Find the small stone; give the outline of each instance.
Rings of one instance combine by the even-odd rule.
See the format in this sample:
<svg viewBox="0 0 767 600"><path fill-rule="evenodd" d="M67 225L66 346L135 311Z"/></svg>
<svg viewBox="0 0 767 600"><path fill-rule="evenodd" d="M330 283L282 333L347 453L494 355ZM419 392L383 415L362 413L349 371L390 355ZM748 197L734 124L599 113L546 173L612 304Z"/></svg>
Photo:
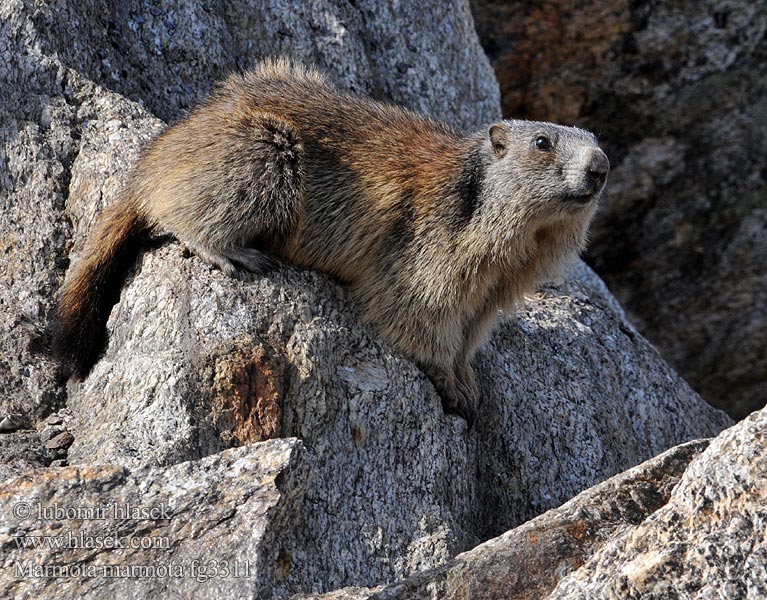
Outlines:
<svg viewBox="0 0 767 600"><path fill-rule="evenodd" d="M57 435L52 438L44 444L46 449L52 450L63 449L67 448L71 445L74 440L74 436L68 431L63 431Z"/></svg>
<svg viewBox="0 0 767 600"><path fill-rule="evenodd" d="M0 433L9 433L15 431L19 429L23 426L23 420L20 415L10 414L4 416L0 421Z"/></svg>
<svg viewBox="0 0 767 600"><path fill-rule="evenodd" d="M56 436L66 430L63 426L48 426L43 429L40 433L40 439L44 444L48 442Z"/></svg>
<svg viewBox="0 0 767 600"><path fill-rule="evenodd" d="M47 425L59 425L63 424L64 420L62 416L55 412L45 419L44 423Z"/></svg>

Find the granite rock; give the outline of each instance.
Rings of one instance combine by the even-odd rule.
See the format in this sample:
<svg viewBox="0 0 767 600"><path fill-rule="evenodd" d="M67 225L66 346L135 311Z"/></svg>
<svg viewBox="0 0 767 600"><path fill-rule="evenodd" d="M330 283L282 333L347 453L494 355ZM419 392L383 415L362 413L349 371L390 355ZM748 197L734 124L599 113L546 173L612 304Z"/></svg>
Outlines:
<svg viewBox="0 0 767 600"><path fill-rule="evenodd" d="M563 505L457 556L442 566L384 587L342 589L326 595L296 596L294 600L324 599L395 600L537 600L548 598L562 579L575 573L601 549L626 532L636 528L668 502L690 463L705 450L709 441L699 440L678 446L638 466L628 470L580 494ZM593 597L583 593L572 598L588 598Z"/></svg>
<svg viewBox="0 0 767 600"><path fill-rule="evenodd" d="M286 559L281 544L295 517L308 480L305 452L298 439L282 439L230 450L196 462L179 463L170 468L148 467L130 469L113 465L100 465L39 469L0 483L0 549L0 595L13 598L102 597L127 598L191 597L270 598L284 578Z"/></svg>

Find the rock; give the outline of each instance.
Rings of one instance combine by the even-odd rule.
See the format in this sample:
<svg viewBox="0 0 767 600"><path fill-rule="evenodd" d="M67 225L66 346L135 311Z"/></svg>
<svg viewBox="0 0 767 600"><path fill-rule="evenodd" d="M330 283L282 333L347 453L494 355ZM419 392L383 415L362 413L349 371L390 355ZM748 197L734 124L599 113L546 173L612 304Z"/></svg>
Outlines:
<svg viewBox="0 0 767 600"><path fill-rule="evenodd" d="M370 589L342 589L326 595L303 595L300 599L419 600L423 598L489 600L525 600L539 597L554 600L641 598L664 600L668 598L761 598L767 596L767 512L764 507L767 466L767 410L756 413L711 441L695 441L675 448L586 491L560 507L454 558L443 566L385 587Z"/></svg>
<svg viewBox="0 0 767 600"><path fill-rule="evenodd" d="M325 595L301 596L302 599L353 599L420 600L427 598L446 600L470 599L475 600L529 600L547 598L563 577L575 572L600 549L625 532L638 526L667 503L690 462L704 451L709 441L695 441L674 448L640 465L610 479L582 493L563 505L464 553L437 569L422 573L384 588L368 589L344 589Z"/></svg>
<svg viewBox="0 0 767 600"><path fill-rule="evenodd" d="M323 594L319 595L295 595L290 600L359 600L388 599L387 593L390 593L383 585L375 588L363 587L352 587L344 588ZM401 588L395 588L395 595Z"/></svg>
<svg viewBox="0 0 767 600"><path fill-rule="evenodd" d="M67 423L72 419L71 411L65 408L60 411L56 413L53 413L46 417L41 423L44 426L56 427L57 426L63 426Z"/></svg>
<svg viewBox="0 0 767 600"><path fill-rule="evenodd" d="M559 285L545 287L509 322L504 323L476 361L484 397L484 418L478 427L479 490L483 539L494 536L570 499L582 490L647 459L682 441L714 435L731 422L721 413L709 410L675 373L667 369L657 351L634 329L602 282L587 266L577 262Z"/></svg>
<svg viewBox="0 0 767 600"><path fill-rule="evenodd" d="M549 0L542 2L471 0L477 28L499 78L505 115L580 124L597 132L613 166L606 201L592 231L588 260L605 280L638 327L704 398L740 419L767 401L767 275L763 251L767 244L767 178L762 159L767 153L767 36L767 5L757 0L743 2L734 7L711 0L695 3L660 2L648 3Z"/></svg>
<svg viewBox="0 0 767 600"><path fill-rule="evenodd" d="M141 140L126 140L120 133L157 133L159 129L126 127L133 120L150 119L149 115L139 107L109 94L66 67L55 57L41 55L37 36L26 12L32 6L19 2L8 2L0 6L0 55L5 66L0 69L0 111L9 117L0 123L0 181L4 190L2 215L0 219L0 250L4 257L0 271L4 283L0 288L0 338L4 351L0 361L0 407L1 411L21 414L31 425L65 403L65 391L53 365L39 356L46 343L45 326L52 302L69 261L73 226L83 217L69 201L73 188L88 197L87 209L91 217L103 204L103 194L110 198L123 179L127 164L122 160L127 152L131 161ZM80 156L89 157L89 148L80 141L99 120L117 127L110 140L103 140L99 150L101 160L108 159L114 172L105 174L97 159L88 162L87 183L80 183L87 172L73 168Z"/></svg>
<svg viewBox="0 0 767 600"><path fill-rule="evenodd" d="M21 415L17 414L9 414L4 416L0 420L0 433L7 433L15 431L23 427L25 420Z"/></svg>
<svg viewBox="0 0 767 600"><path fill-rule="evenodd" d="M37 428L41 442L50 449L66 450L71 444L73 438L70 434L59 439L54 446L49 446L48 442L66 432L71 425L73 417L69 409L65 408L56 413L53 413L41 421L37 423Z"/></svg>
<svg viewBox="0 0 767 600"><path fill-rule="evenodd" d="M39 435L40 435L40 439L44 444L51 440L54 437L58 435L64 431L63 427L55 426L47 426L42 429Z"/></svg>
<svg viewBox="0 0 767 600"><path fill-rule="evenodd" d="M712 440L684 444L580 494L566 504L461 555L441 567L382 588L337 590L331 594L296 596L301 599L406 600L436 599L509 600L547 599L556 600L640 598L649 600L675 598L761 598L767 596L767 512L764 505L764 491L767 485L767 410L759 411Z"/></svg>
<svg viewBox="0 0 767 600"><path fill-rule="evenodd" d="M280 550L287 529L295 518L308 478L304 449L298 440L282 439L223 452L197 462L181 463L170 468L146 467L132 470L112 465L40 469L0 484L0 509L5 516L0 524L0 543L3 547L0 594L18 599L60 596L74 597L155 598L166 596L171 587L175 598L270 597L279 585L290 562Z"/></svg>
<svg viewBox="0 0 767 600"><path fill-rule="evenodd" d="M34 351L40 337L41 323L50 309L51 299L59 284L59 276L66 263L67 251L66 236L72 233L64 209L69 166L74 156L74 144L71 135L76 128L65 100L31 96L29 90L0 80L0 113L4 114L0 127L0 185L3 189L0 223L0 276L4 282L0 289L0 346L4 349L0 361L0 412L22 415L27 428L46 412L42 407L55 407L64 402L64 393L52 366L40 360ZM50 120L45 130L40 123L43 109L49 109ZM5 28L5 11L8 5L4 3L0 8L0 28ZM3 50L2 61L7 66L11 62Z"/></svg>
<svg viewBox="0 0 767 600"><path fill-rule="evenodd" d="M590 88L596 76L609 70L622 41L630 30L630 9L627 3L615 1L599 2L584 0L573 2L555 0L533 3L516 0L470 0L478 34L495 70L499 82L504 117L525 118L572 123L581 117Z"/></svg>
<svg viewBox="0 0 767 600"><path fill-rule="evenodd" d="M763 493L767 486L767 410L754 414L716 438L705 452L692 462L666 504L636 527L629 529L606 544L582 567L562 580L549 598L555 599L598 598L602 599L625 598L661 599L677 597L714 598L767 598L767 514Z"/></svg>
<svg viewBox="0 0 767 600"><path fill-rule="evenodd" d="M47 449L56 451L65 450L71 445L74 440L73 435L67 431L62 431L44 442L44 445Z"/></svg>
<svg viewBox="0 0 767 600"><path fill-rule="evenodd" d="M0 481L11 478L31 469L47 466L51 461L50 453L46 451L35 431L22 430L0 435Z"/></svg>
<svg viewBox="0 0 767 600"><path fill-rule="evenodd" d="M393 101L465 127L474 127L499 117L497 84L473 30L473 23L467 2L401 2L395 7L368 0L358 0L352 3L336 0L313 0L297 3L291 0L236 0L225 4L171 0L160 4L137 1L111 3L100 0L71 1L33 5L16 0L5 4L4 27L18 36L30 54L52 57L84 77L141 104L166 122L175 119L206 95L214 83L235 70L246 69L265 56L287 56L323 67L342 88Z"/></svg>

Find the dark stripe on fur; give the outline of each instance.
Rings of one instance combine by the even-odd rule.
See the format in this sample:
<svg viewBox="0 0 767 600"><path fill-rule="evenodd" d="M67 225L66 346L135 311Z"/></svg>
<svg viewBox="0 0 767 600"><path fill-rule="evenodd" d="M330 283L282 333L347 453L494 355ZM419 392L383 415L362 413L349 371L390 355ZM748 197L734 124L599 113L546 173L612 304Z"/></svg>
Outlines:
<svg viewBox="0 0 767 600"><path fill-rule="evenodd" d="M478 208L485 176L486 167L480 147L476 147L466 157L457 181L455 191L460 200L457 206L457 225L465 225L470 220Z"/></svg>
<svg viewBox="0 0 767 600"><path fill-rule="evenodd" d="M415 194L411 188L404 188L399 203L393 213L393 217L387 229L379 250L379 257L381 268L386 272L391 271L395 273L400 270L398 263L403 260L408 260L415 236L415 217L414 202Z"/></svg>

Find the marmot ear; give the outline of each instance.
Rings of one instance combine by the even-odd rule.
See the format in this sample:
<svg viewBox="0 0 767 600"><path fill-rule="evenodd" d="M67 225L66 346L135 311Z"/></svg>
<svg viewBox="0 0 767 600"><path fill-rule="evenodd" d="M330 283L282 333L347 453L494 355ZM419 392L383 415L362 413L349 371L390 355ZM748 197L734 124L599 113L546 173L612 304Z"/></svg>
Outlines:
<svg viewBox="0 0 767 600"><path fill-rule="evenodd" d="M489 135L493 149L498 157L502 157L506 154L508 138L507 137L507 132L502 124L494 124L489 129Z"/></svg>

